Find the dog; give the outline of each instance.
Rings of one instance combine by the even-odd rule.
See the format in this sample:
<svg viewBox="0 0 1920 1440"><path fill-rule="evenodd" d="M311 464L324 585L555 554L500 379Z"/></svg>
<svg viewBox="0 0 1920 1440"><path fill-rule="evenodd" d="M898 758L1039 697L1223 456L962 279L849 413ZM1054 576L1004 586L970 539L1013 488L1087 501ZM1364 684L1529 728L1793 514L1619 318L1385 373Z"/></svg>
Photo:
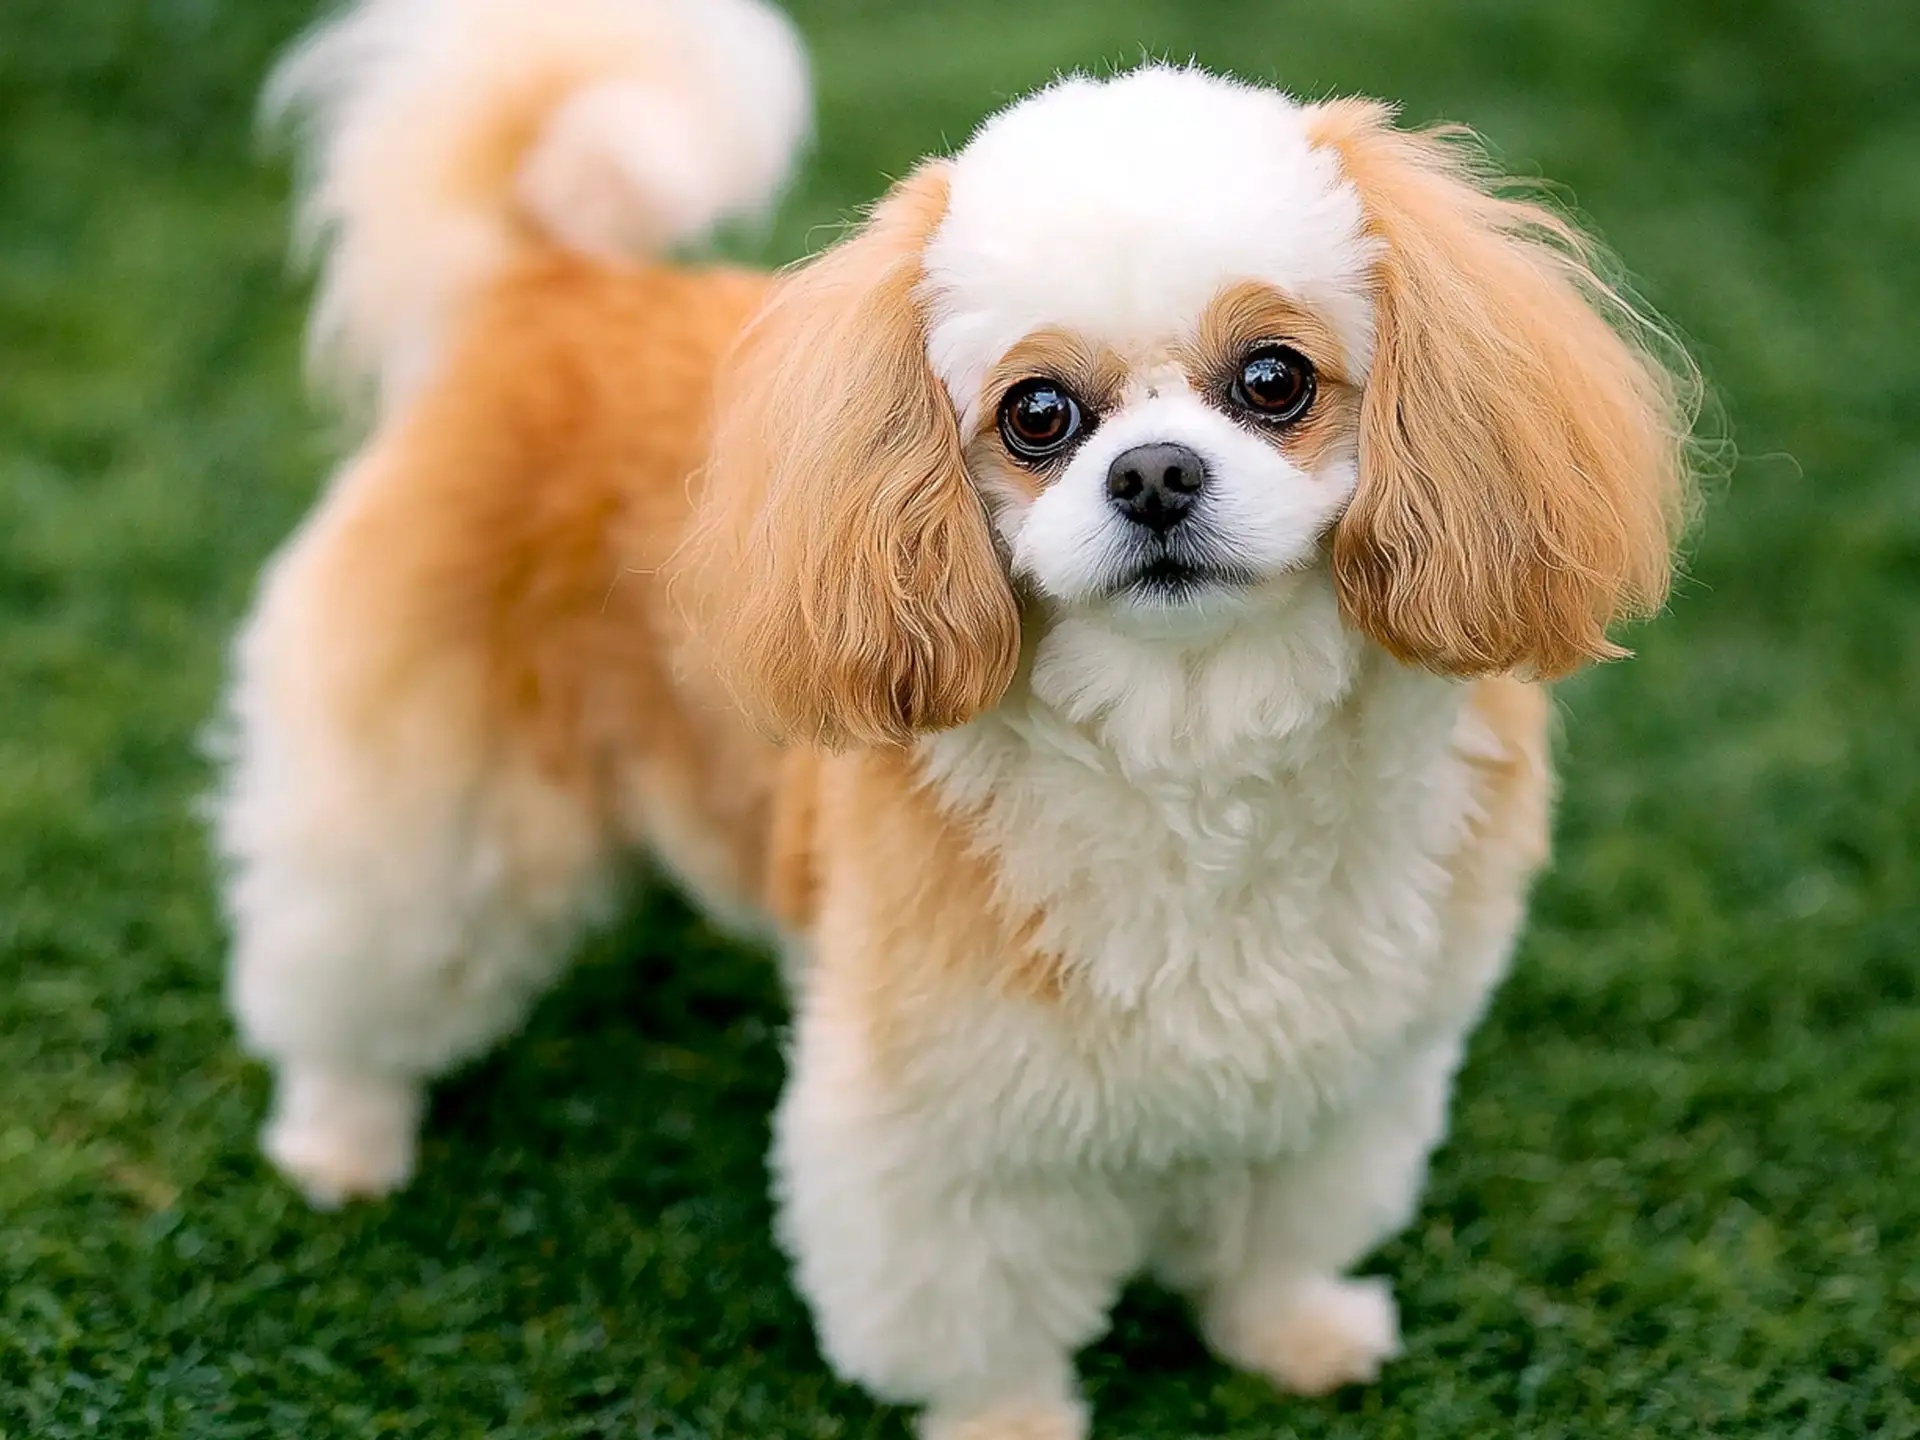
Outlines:
<svg viewBox="0 0 1920 1440"><path fill-rule="evenodd" d="M371 409L370 433L269 568L234 649L217 817L233 940L230 1001L246 1044L275 1069L267 1154L317 1204L386 1193L410 1178L424 1086L512 1029L583 931L609 915L632 857L650 856L724 925L782 955L797 1017L772 1154L780 1232L830 1363L946 1440L1084 1435L1072 1354L1102 1332L1119 1286L1144 1272L1186 1295L1220 1356L1301 1394L1372 1379L1400 1342L1387 1282L1347 1272L1412 1214L1465 1043L1506 965L1550 837L1549 680L1621 654L1609 627L1661 608L1687 511L1691 368L1554 211L1509 194L1462 135L1402 130L1376 102L1311 103L1184 66L1065 78L995 113L955 154L919 164L839 244L779 277L659 258L775 201L809 133L807 61L790 23L757 0L361 0L297 48L269 94L308 125L307 232L325 255L313 329L316 359Z"/></svg>

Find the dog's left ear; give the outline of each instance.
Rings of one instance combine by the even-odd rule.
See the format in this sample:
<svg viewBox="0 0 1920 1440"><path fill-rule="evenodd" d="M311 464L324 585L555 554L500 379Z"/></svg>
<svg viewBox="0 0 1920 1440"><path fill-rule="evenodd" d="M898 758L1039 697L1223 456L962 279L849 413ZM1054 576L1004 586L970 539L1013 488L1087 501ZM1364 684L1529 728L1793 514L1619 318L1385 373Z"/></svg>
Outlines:
<svg viewBox="0 0 1920 1440"><path fill-rule="evenodd" d="M934 162L897 184L855 235L782 280L725 367L710 462L682 562L695 618L716 668L745 712L778 738L834 746L903 744L917 733L955 726L996 702L1011 680L1019 655L1019 613L981 501L967 475L955 411L929 360L918 294L924 247L946 211L945 167Z"/></svg>
<svg viewBox="0 0 1920 1440"><path fill-rule="evenodd" d="M1459 676L1516 671L1545 679L1624 652L1607 637L1610 623L1657 610L1669 586L1673 543L1687 507L1686 376L1678 379L1642 343L1658 333L1596 275L1581 237L1550 210L1490 193L1456 136L1397 131L1385 106L1337 101L1308 111L1315 143L1333 148L1361 200L1380 253L1377 263L1375 352L1361 407L1358 492L1334 536L1333 568L1342 605L1355 624L1400 659Z"/></svg>

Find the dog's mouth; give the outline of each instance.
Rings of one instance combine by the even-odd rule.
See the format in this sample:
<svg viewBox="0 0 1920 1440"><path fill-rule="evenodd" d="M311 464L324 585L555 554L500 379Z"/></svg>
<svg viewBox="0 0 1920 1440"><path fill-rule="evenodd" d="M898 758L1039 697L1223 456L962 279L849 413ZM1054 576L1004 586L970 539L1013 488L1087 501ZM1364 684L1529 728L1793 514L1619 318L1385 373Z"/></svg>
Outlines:
<svg viewBox="0 0 1920 1440"><path fill-rule="evenodd" d="M1163 552L1140 560L1113 587L1114 595L1158 606L1177 605L1205 598L1223 591L1243 589L1256 583L1258 577L1242 566L1182 557Z"/></svg>

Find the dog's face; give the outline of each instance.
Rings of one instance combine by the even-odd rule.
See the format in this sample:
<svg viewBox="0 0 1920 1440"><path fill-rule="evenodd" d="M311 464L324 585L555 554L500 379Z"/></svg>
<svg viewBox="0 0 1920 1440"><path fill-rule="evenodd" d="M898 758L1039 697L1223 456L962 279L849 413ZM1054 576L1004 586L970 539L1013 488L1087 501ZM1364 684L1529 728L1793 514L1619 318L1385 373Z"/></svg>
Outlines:
<svg viewBox="0 0 1920 1440"><path fill-rule="evenodd" d="M1023 628L1071 612L1184 640L1236 623L1285 623L1282 609L1259 605L1306 571L1330 574L1346 622L1401 660L1450 674L1559 673L1613 653L1606 625L1661 600L1684 486L1680 389L1637 341L1647 327L1591 272L1579 237L1545 209L1491 195L1457 145L1395 130L1384 107L1355 101L1304 108L1280 94L1191 71L1151 67L1107 81L1067 80L1001 112L950 162L931 162L894 188L863 230L784 281L728 366L707 490L689 551L715 661L748 709L785 736L834 743L893 743L965 720L997 700L1018 667Z"/></svg>
<svg viewBox="0 0 1920 1440"><path fill-rule="evenodd" d="M1185 71L1149 68L1109 83L1067 81L994 118L954 161L945 214L925 249L920 290L932 366L956 408L971 481L987 506L1016 582L1042 610L1095 610L1124 623L1202 631L1226 620L1276 577L1312 565L1357 485L1357 407L1371 347L1373 253L1359 199L1331 150L1312 147L1297 109L1272 94Z"/></svg>

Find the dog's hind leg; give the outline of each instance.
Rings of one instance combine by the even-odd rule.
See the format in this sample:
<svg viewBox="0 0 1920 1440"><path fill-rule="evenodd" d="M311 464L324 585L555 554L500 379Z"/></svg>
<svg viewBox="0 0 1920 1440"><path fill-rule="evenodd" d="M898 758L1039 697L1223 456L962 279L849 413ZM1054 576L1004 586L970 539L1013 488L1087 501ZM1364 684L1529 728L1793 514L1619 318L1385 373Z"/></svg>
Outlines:
<svg viewBox="0 0 1920 1440"><path fill-rule="evenodd" d="M270 570L239 641L221 746L224 773L214 806L233 944L228 996L246 1044L275 1068L275 1100L263 1140L269 1157L317 1205L388 1192L409 1180L425 1083L515 1029L536 995L559 973L578 935L612 905L620 845L598 780L587 710L607 698L576 693L607 657L582 654L582 625L614 626L631 617L604 614L604 515L582 512L569 527L479 457L471 464L402 437L379 440L344 474Z"/></svg>

